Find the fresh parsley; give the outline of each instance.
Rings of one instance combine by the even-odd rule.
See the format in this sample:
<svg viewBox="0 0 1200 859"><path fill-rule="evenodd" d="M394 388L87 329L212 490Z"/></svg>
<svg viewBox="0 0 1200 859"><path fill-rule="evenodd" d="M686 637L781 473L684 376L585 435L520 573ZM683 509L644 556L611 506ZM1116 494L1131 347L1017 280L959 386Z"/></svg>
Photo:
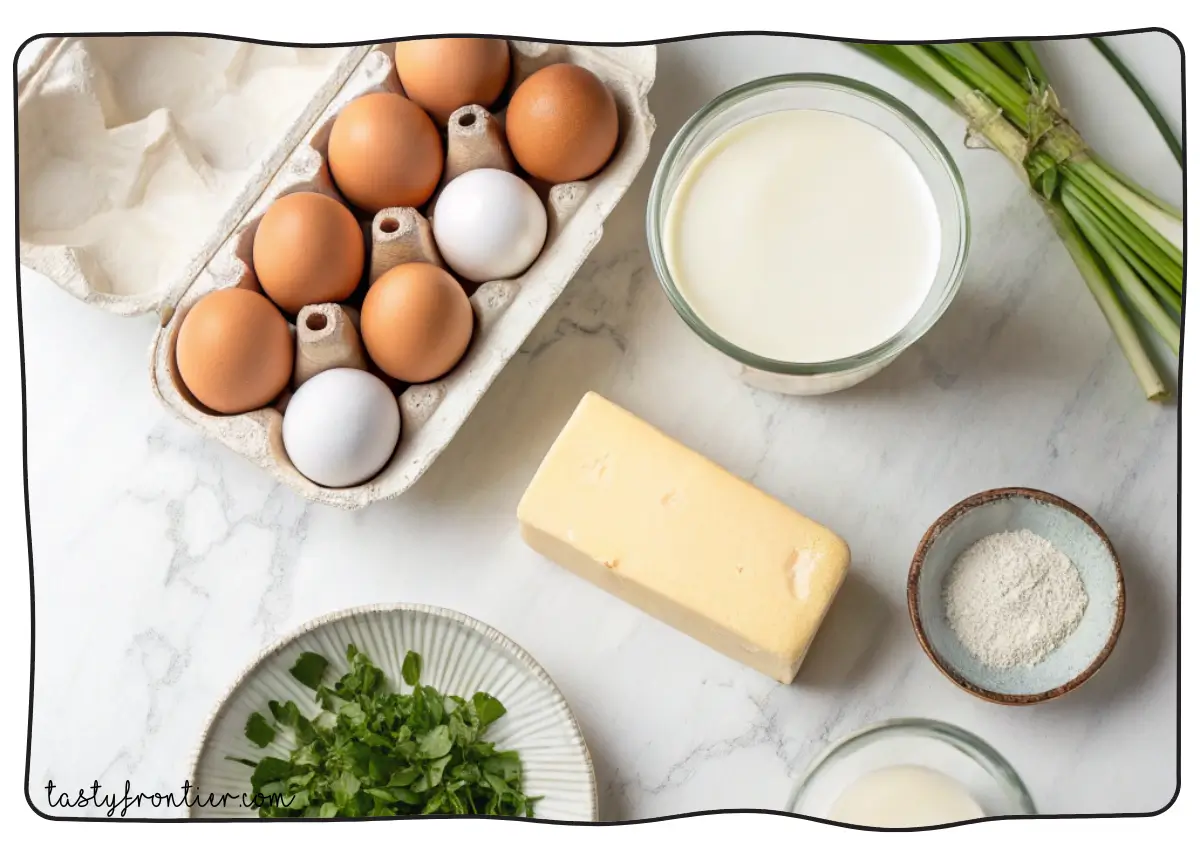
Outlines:
<svg viewBox="0 0 1200 859"><path fill-rule="evenodd" d="M504 704L485 692L476 692L469 700L420 685L421 655L408 651L403 663L402 679L411 690L407 694L390 691L384 673L351 643L346 651L350 669L330 687L322 683L329 661L317 653L305 652L290 671L299 682L313 689L322 711L313 719L306 718L294 701L269 701L270 720L257 711L250 715L244 733L255 746L265 747L280 733L296 745L287 760L269 755L257 761L233 758L253 768L250 778L252 793L281 799L260 805L259 817L358 817L442 814L460 815L531 816L537 797L527 797L522 790L522 766L517 752L498 750L483 738L489 725L506 715Z"/></svg>

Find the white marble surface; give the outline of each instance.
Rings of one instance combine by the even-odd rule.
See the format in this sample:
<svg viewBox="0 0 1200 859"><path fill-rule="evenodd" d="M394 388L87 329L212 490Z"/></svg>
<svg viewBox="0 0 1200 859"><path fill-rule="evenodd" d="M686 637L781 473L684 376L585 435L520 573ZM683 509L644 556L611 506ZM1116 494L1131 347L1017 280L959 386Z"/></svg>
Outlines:
<svg viewBox="0 0 1200 859"><path fill-rule="evenodd" d="M209 708L251 656L280 633L328 610L381 601L429 602L469 613L505 631L540 659L573 705L594 754L604 819L628 819L715 808L780 808L800 770L829 740L877 719L906 715L940 717L979 733L1012 761L1045 813L1158 810L1176 790L1178 413L1144 401L1088 292L1035 206L996 156L963 149L961 122L887 73L835 43L735 37L663 46L653 100L660 128L646 171L615 213L594 256L493 387L458 439L409 495L355 514L304 504L224 448L201 440L158 408L146 379L153 319L117 320L83 306L27 271L22 286L28 399L29 485L36 595L36 686L30 792L44 811L46 780L73 791L98 779L105 790L177 790ZM966 286L941 323L912 351L862 387L822 400L784 399L737 384L673 313L654 279L642 237L644 204L653 168L668 139L694 109L725 88L764 74L802 70L850 74L881 84L916 107L951 146L968 183L975 239ZM854 548L854 570L795 685L785 687L743 669L534 556L518 539L513 510L536 465L580 396L590 388L603 393L844 535ZM904 609L904 579L914 545L930 522L948 506L978 489L1029 484L1064 495L1091 512L1110 533L1127 567L1129 612L1119 647L1096 678L1066 699L1027 709L1006 709L973 699L943 679L918 648ZM1148 123L1085 43L1046 51L1067 103L1094 144L1157 191L1179 200L1179 171ZM1149 34L1119 43L1179 123L1179 52L1167 37Z"/></svg>

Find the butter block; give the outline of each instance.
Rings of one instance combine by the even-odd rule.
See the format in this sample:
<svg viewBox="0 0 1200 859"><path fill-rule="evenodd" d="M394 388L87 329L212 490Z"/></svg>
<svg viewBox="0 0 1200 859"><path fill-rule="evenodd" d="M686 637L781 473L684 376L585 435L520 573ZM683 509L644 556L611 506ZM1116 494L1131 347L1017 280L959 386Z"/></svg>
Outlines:
<svg viewBox="0 0 1200 859"><path fill-rule="evenodd" d="M846 574L851 556L845 540L593 392L586 394L552 446L520 502L517 513L522 537L533 550L713 649L785 684L792 681Z"/></svg>

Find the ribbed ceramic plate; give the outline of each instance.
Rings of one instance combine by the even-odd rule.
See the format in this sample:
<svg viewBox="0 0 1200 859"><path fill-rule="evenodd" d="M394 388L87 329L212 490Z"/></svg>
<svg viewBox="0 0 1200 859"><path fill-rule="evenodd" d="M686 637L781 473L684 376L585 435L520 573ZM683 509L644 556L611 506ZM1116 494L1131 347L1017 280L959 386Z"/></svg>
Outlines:
<svg viewBox="0 0 1200 859"><path fill-rule="evenodd" d="M292 750L281 736L265 749L254 747L244 736L244 724L252 711L268 712L269 700L294 700L311 717L320 712L311 690L297 682L288 671L302 652L315 651L331 661L327 676L338 677L348 669L345 654L350 642L363 650L399 689L402 659L410 649L423 655L422 683L445 693L469 697L476 691L486 691L504 703L508 713L489 727L486 738L499 748L518 750L524 767L524 789L527 795L544 797L535 808L535 817L566 821L595 821L598 815L594 772L585 742L568 705L545 671L520 647L495 630L474 619L441 608L413 605L386 605L353 609L318 618L265 651L239 678L214 711L191 767L191 783L206 803L208 794L240 796L249 790L249 768L226 757L258 759L266 754L284 757ZM205 818L257 817L257 810L229 800L223 807L190 807L190 816Z"/></svg>

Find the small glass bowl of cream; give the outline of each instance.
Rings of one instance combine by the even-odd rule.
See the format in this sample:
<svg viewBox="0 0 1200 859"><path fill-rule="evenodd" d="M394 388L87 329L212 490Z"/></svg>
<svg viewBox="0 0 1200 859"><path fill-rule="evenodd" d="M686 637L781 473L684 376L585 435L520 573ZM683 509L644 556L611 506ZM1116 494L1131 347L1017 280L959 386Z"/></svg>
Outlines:
<svg viewBox="0 0 1200 859"><path fill-rule="evenodd" d="M896 719L875 724L846 736L819 755L797 785L786 809L793 813L851 825L889 829L903 829L945 825L986 818L1037 814L1031 795L1014 769L998 752L976 735L946 723L923 719Z"/></svg>
<svg viewBox="0 0 1200 859"><path fill-rule="evenodd" d="M696 334L731 361L734 372L750 385L786 394L811 395L843 390L876 374L932 327L953 299L963 276L969 242L969 218L963 181L948 151L929 127L908 107L870 85L837 76L798 74L763 78L729 90L698 111L671 140L654 177L647 212L647 236L655 270L672 305Z"/></svg>

